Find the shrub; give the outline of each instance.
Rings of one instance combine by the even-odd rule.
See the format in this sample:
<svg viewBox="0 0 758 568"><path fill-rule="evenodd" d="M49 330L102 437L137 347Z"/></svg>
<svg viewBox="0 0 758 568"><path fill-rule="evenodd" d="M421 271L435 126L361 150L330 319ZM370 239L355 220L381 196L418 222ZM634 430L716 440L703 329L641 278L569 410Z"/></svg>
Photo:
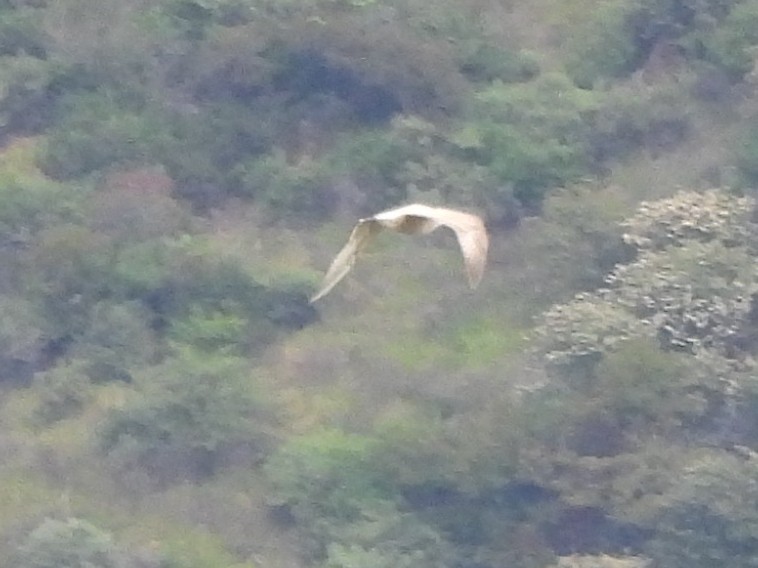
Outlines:
<svg viewBox="0 0 758 568"><path fill-rule="evenodd" d="M750 567L758 551L758 519L756 515L758 497L753 476L756 454L751 452L741 457L712 450L705 450L695 454L682 470L677 472L677 483L655 501L658 505L653 517L656 533L645 548L645 552L655 563L676 568L703 568L726 562L738 568Z"/></svg>
<svg viewBox="0 0 758 568"><path fill-rule="evenodd" d="M35 235L43 229L49 229L52 225L65 221L77 220L81 214L81 210L89 191L86 187L70 186L53 181L41 174L34 165L34 156L37 146L33 139L19 140L5 148L0 163L0 240L4 247L18 247L28 245Z"/></svg>
<svg viewBox="0 0 758 568"><path fill-rule="evenodd" d="M150 327L150 315L144 307L136 303L117 304L104 301L93 306L86 331L75 339L69 350L70 355L81 360L86 374L93 382L131 381L133 371L151 362L157 353L156 334Z"/></svg>
<svg viewBox="0 0 758 568"><path fill-rule="evenodd" d="M84 207L87 224L97 231L113 236L121 247L163 236L176 236L191 230L191 217L188 210L169 195L175 185L160 166L112 173L105 178Z"/></svg>
<svg viewBox="0 0 758 568"><path fill-rule="evenodd" d="M98 434L100 448L124 468L143 467L160 482L184 478L193 479L213 474L225 451L244 447L256 455L267 451L271 419L266 405L251 383L244 359L195 351L191 348L183 348L176 356L144 373L138 380L140 390L128 404L107 417Z"/></svg>
<svg viewBox="0 0 758 568"><path fill-rule="evenodd" d="M452 547L445 542L441 534L411 513L402 513L389 503L383 503L382 506L375 506L363 512L363 518L356 522L343 528L336 536L336 540L327 546L326 557L321 567L327 568L443 568L456 565Z"/></svg>
<svg viewBox="0 0 758 568"><path fill-rule="evenodd" d="M281 153L280 153L260 158L239 168L238 173L241 184L240 190L247 194L253 195L276 216L288 218L292 216L314 220L323 220L333 214L337 199L330 180L327 176L323 164L306 159L296 164L289 164Z"/></svg>
<svg viewBox="0 0 758 568"><path fill-rule="evenodd" d="M65 520L57 520L48 518L29 534L19 548L15 565L21 568L118 568L122 566L121 557L110 535L84 520L73 518Z"/></svg>
<svg viewBox="0 0 758 568"><path fill-rule="evenodd" d="M736 165L745 183L749 187L753 187L758 186L758 128L750 126L743 135L742 140L737 141L735 152L735 159Z"/></svg>
<svg viewBox="0 0 758 568"><path fill-rule="evenodd" d="M152 326L158 332L164 331L174 323L182 321L189 322L196 314L244 321L245 333L234 342L241 346L258 347L270 342L279 331L298 329L316 320L317 313L308 301L308 290L303 282L296 281L271 287L260 284L238 264L230 260L218 257L213 251L204 249L202 240L186 237L175 241L155 240L140 243L122 250L112 271L117 281L116 289L128 299L142 302L152 313Z"/></svg>
<svg viewBox="0 0 758 568"><path fill-rule="evenodd" d="M3 13L0 23L0 55L16 55L25 54L40 59L46 59L48 40L40 23L40 10L23 6Z"/></svg>
<svg viewBox="0 0 758 568"><path fill-rule="evenodd" d="M35 412L36 417L42 424L50 424L77 414L92 397L92 385L86 373L85 366L82 360L64 363L34 376L34 385L38 395L38 405Z"/></svg>
<svg viewBox="0 0 758 568"><path fill-rule="evenodd" d="M704 39L706 58L725 71L732 80L739 79L752 70L755 62L754 48L758 43L758 3L751 1L738 2L717 29L709 36Z"/></svg>
<svg viewBox="0 0 758 568"><path fill-rule="evenodd" d="M466 119L470 135L479 143L471 145L470 153L476 162L487 167L500 184L512 185L514 196L529 210L539 209L544 196L551 187L568 184L587 172L591 163L586 144L587 127L584 116L596 105L593 96L576 88L563 75L547 75L529 83L516 85L495 84L479 93Z"/></svg>
<svg viewBox="0 0 758 568"><path fill-rule="evenodd" d="M629 153L640 148L645 148L655 155L659 152L670 148L682 141L691 129L692 110L685 102L681 86L667 85L657 87L633 83L609 90L591 117L587 135L592 158L599 166L609 160L622 158Z"/></svg>
<svg viewBox="0 0 758 568"><path fill-rule="evenodd" d="M364 505L384 496L379 473L372 467L371 458L374 441L370 438L333 429L324 429L313 433L291 438L272 455L265 465L265 471L273 489L272 504L287 505L299 521L321 537L328 534L327 528L333 523L340 524L357 520Z"/></svg>
<svg viewBox="0 0 758 568"><path fill-rule="evenodd" d="M617 77L633 72L646 62L653 51L660 45L674 45L681 49L683 55L691 60L710 59L729 72L739 71L745 60L745 48L752 40L755 31L750 27L753 20L751 3L737 0L637 0L630 2L614 2L601 3L587 23L574 30L568 43L569 58L566 65L575 83L590 89L599 79Z"/></svg>
<svg viewBox="0 0 758 568"><path fill-rule="evenodd" d="M17 383L25 383L30 377L34 370L41 362L44 345L43 321L36 312L35 306L28 301L18 297L2 295L0 301L0 381L9 381Z"/></svg>
<svg viewBox="0 0 758 568"><path fill-rule="evenodd" d="M55 117L56 109L56 98L53 86L59 73L56 63L22 54L14 56L0 56L0 79L3 85L0 95L0 134L4 137L14 134L35 134L48 127Z"/></svg>
<svg viewBox="0 0 758 568"><path fill-rule="evenodd" d="M201 350L206 350L212 352L218 350L229 350L240 351L240 344L244 342L248 325L244 319L238 315L216 311L210 311L197 308L191 309L189 313L183 318L173 321L169 333L170 340L191 345Z"/></svg>
<svg viewBox="0 0 758 568"><path fill-rule="evenodd" d="M584 88L591 88L600 78L621 76L633 70L639 59L639 54L633 33L626 25L627 19L636 6L636 2L605 2L598 5L587 20L577 29L572 31L567 47L568 55L566 65L568 74L577 85Z"/></svg>
<svg viewBox="0 0 758 568"><path fill-rule="evenodd" d="M28 296L36 302L41 311L43 327L50 342L67 342L83 333L87 327L92 306L105 295L111 284L110 278L112 242L105 236L78 225L68 223L54 226L41 232L33 247L29 252Z"/></svg>
<svg viewBox="0 0 758 568"><path fill-rule="evenodd" d="M144 164L154 162L156 152L168 145L168 136L160 120L150 114L150 110L138 101L128 101L129 95L123 92L105 90L69 96L61 111L62 119L50 132L45 149L40 158L42 169L50 176L60 179L76 178L115 165Z"/></svg>

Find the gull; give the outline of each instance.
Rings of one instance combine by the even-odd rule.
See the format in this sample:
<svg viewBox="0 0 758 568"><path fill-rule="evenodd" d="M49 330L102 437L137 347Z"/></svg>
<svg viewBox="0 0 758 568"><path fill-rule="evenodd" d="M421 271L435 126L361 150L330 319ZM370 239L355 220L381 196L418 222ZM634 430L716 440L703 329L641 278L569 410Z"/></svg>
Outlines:
<svg viewBox="0 0 758 568"><path fill-rule="evenodd" d="M477 287L482 278L486 262L488 246L488 235L483 221L479 216L453 209L433 207L422 204L412 204L379 213L371 217L360 219L352 231L347 243L333 260L323 280L319 290L310 300L311 304L324 296L351 270L355 263L357 256L375 236L385 228L407 234L427 234L442 226L452 229L456 235L464 260L469 284L472 289Z"/></svg>

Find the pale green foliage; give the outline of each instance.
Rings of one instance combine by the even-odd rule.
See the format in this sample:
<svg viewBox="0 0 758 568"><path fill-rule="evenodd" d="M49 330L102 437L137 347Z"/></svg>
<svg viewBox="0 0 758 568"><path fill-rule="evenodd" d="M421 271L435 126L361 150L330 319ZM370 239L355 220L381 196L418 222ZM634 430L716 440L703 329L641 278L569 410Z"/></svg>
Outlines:
<svg viewBox="0 0 758 568"><path fill-rule="evenodd" d="M474 415L463 414L444 419L439 412L406 404L396 404L391 406L379 417L375 426L376 437L375 454L376 467L382 474L382 478L406 489L406 495L442 489L473 491L478 487L500 484L513 472L518 461L520 417L508 400L496 404L494 400Z"/></svg>
<svg viewBox="0 0 758 568"><path fill-rule="evenodd" d="M120 555L110 535L82 519L70 518L64 521L52 519L47 519L28 535L25 541L21 544L15 566L19 568L121 568L125 565L121 561Z"/></svg>
<svg viewBox="0 0 758 568"><path fill-rule="evenodd" d="M246 323L244 319L234 314L229 314L214 310L205 310L198 308L192 308L189 314L174 323L169 333L171 340L192 345L202 350L210 351L228 349L234 350L244 339L246 330Z"/></svg>
<svg viewBox="0 0 758 568"><path fill-rule="evenodd" d="M38 359L43 342L42 322L31 303L21 298L4 295L0 295L0 362L7 366L12 360L32 363Z"/></svg>
<svg viewBox="0 0 758 568"><path fill-rule="evenodd" d="M336 429L324 429L311 434L292 438L279 449L266 463L265 470L275 490L273 500L291 507L297 517L310 522L329 522L335 517L345 520L354 519L362 507L362 501L370 501L379 497L378 473L371 467L370 460L372 456L374 443L372 439L355 434L348 434Z"/></svg>
<svg viewBox="0 0 758 568"><path fill-rule="evenodd" d="M526 84L509 85L497 81L477 94L467 118L470 123L467 138L478 141L476 146L470 144L476 162L487 166L500 183L513 185L515 196L528 207L538 204L549 187L575 181L586 172L590 164L586 143L588 131L586 114L596 108L597 101L593 94L578 89L562 74L548 74Z"/></svg>
<svg viewBox="0 0 758 568"><path fill-rule="evenodd" d="M3 204L0 214L0 241L4 246L24 244L35 234L52 223L77 216L75 212L82 203L87 192L81 188L68 187L46 178L34 169L32 164L34 148L20 144L8 152L17 163L11 163L11 156L7 155L0 166L0 200Z"/></svg>
<svg viewBox="0 0 758 568"><path fill-rule="evenodd" d="M289 440L266 464L265 470L274 489L271 501L286 506L307 530L307 534L318 543L310 553L316 558L324 558L324 568L393 567L443 567L450 550L441 535L411 512L403 512L391 499L390 480L384 478L384 470L378 463L389 457L376 452L381 451L375 439L332 429L325 429Z"/></svg>
<svg viewBox="0 0 758 568"><path fill-rule="evenodd" d="M575 554L575 555L559 557L557 563L547 568L647 568L649 565L649 559L637 556L610 556L605 554L599 555L585 555Z"/></svg>
<svg viewBox="0 0 758 568"><path fill-rule="evenodd" d="M439 533L430 526L422 522L413 514L400 512L390 502L376 504L370 509L363 511L362 518L338 531L337 541L328 546L323 568L443 568L449 565L446 561L452 559L450 548Z"/></svg>

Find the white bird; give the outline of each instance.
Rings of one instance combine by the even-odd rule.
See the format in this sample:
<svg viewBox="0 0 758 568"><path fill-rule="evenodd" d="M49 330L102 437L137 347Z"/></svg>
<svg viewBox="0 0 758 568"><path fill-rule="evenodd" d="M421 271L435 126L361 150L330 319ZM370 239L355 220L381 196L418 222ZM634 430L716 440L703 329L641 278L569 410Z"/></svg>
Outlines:
<svg viewBox="0 0 758 568"><path fill-rule="evenodd" d="M486 262L488 246L488 235L483 221L479 216L456 210L433 207L421 204L411 204L395 209L385 211L368 218L361 219L352 231L347 243L332 262L322 282L320 289L309 301L314 302L328 293L352 268L359 252L385 227L406 234L427 234L441 226L446 226L454 231L461 249L465 263L470 288L476 288L482 278Z"/></svg>

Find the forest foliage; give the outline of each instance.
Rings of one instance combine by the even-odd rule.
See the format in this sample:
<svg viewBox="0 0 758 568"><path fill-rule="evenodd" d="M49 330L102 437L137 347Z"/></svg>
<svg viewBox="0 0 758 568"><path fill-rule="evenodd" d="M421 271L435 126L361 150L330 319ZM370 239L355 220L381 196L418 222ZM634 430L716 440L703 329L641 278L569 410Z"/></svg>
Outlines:
<svg viewBox="0 0 758 568"><path fill-rule="evenodd" d="M607 568L755 566L758 555L758 368L758 209L754 187L758 178L758 0L184 0L0 0L0 564L31 568L260 568L264 567L377 568ZM465 291L452 236L435 235L419 243L382 238L341 287L314 307L307 298L356 217L412 200L479 210L491 230L491 265L479 291Z"/></svg>

